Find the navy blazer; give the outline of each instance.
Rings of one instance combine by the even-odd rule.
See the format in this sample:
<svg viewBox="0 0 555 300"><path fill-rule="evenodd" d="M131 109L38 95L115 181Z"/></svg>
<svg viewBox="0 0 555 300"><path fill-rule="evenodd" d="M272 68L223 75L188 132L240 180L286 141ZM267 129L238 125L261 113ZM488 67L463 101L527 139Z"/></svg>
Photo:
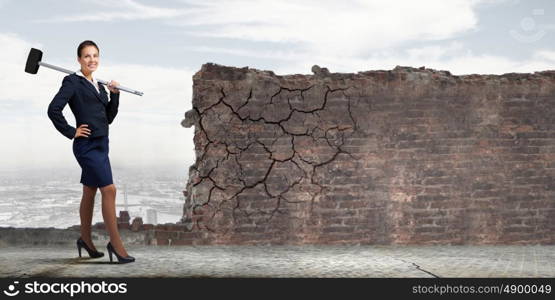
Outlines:
<svg viewBox="0 0 555 300"><path fill-rule="evenodd" d="M91 131L90 137L108 136L108 128L116 116L118 111L119 101L119 93L114 93L110 92L110 101L108 101L107 93L103 85L99 83L99 87L100 93L98 93L94 86L83 77L74 73L64 77L61 88L55 96L48 107L48 115L57 130L69 139L74 139L77 127L83 124L88 124L88 127ZM69 125L61 112L68 103L76 119L76 127Z"/></svg>

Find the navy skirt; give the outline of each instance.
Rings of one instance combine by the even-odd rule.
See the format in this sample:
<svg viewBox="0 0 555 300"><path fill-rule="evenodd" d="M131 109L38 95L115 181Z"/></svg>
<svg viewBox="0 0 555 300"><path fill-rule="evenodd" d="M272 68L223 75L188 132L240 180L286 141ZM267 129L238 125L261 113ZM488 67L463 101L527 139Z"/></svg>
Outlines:
<svg viewBox="0 0 555 300"><path fill-rule="evenodd" d="M108 136L102 136L100 137L91 137L85 138L83 137L75 138L73 142L73 152L82 170L81 179L81 184L93 187L101 187L109 185L113 183L111 167L108 155L109 151L109 141Z"/></svg>

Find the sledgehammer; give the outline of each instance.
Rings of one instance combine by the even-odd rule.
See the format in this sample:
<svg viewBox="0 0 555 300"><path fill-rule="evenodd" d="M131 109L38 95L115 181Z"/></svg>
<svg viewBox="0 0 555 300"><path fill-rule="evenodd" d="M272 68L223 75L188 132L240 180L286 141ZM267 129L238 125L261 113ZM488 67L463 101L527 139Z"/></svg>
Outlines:
<svg viewBox="0 0 555 300"><path fill-rule="evenodd" d="M70 70L55 66L41 61L43 55L42 51L31 47L27 60L25 68L25 72L32 74L36 74L40 66L43 66L55 70L69 74L72 74L76 72ZM128 92L136 95L143 96L143 92L138 91L119 85L114 87L122 91ZM96 79L100 84L108 85L108 82L100 79Z"/></svg>

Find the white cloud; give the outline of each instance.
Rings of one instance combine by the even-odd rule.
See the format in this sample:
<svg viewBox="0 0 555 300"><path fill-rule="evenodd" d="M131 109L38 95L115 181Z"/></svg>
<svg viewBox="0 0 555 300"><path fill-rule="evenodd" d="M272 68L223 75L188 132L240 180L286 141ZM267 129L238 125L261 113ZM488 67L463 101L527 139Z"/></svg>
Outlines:
<svg viewBox="0 0 555 300"><path fill-rule="evenodd" d="M215 53L226 54L235 56L250 57L255 58L288 61L304 60L310 56L305 53L300 53L296 51L292 50L284 50L272 49L256 50L236 48L217 47L211 46L188 46L181 48L184 50L205 53Z"/></svg>
<svg viewBox="0 0 555 300"><path fill-rule="evenodd" d="M551 63L555 63L555 50L549 51L551 50L539 50L538 52L537 50L535 57L538 59L543 60L547 60L553 62Z"/></svg>
<svg viewBox="0 0 555 300"><path fill-rule="evenodd" d="M124 165L139 165L181 163L186 164L194 162L193 141L193 129L183 128L180 124L185 112L191 107L192 83L193 70L181 70L141 65L124 65L101 60L100 69L93 75L107 80L114 79L127 86L145 92L143 97L122 92L118 117L110 128L111 144L111 158L114 163ZM0 125L3 142L0 148L0 164L14 167L19 166L38 165L43 166L64 164L71 165L75 163L71 148L71 142L56 131L46 114L48 104L59 88L65 74L41 67L36 75L26 74L24 68L27 55L31 46L41 49L41 45L26 40L16 35L0 33L0 49L4 49L0 60L0 88L0 106L2 110ZM79 67L74 59L61 62L47 61L48 52L44 51L43 60L55 65L77 70ZM74 125L74 119L68 105L63 112L69 123Z"/></svg>
<svg viewBox="0 0 555 300"><path fill-rule="evenodd" d="M5 99L9 99L14 101L18 101L23 98L28 100L32 99L33 103L37 103L38 99L34 98L38 92L45 92L41 87L33 86L35 79L35 75L24 73L25 64L29 51L31 47L38 48L42 48L41 43L34 43L24 40L15 34L5 33L0 33L0 49L2 49L2 54L0 57L2 68L0 68L0 89L2 92L1 97ZM53 83L56 77L52 73L44 72L43 79L44 83Z"/></svg>
<svg viewBox="0 0 555 300"><path fill-rule="evenodd" d="M187 11L182 10L145 5L132 0L108 1L100 1L94 0L92 1L88 1L88 9L92 9L97 8L92 13L67 16L58 16L35 20L32 22L41 23L77 22L83 22L118 21L143 20L151 19L169 18L186 15Z"/></svg>
<svg viewBox="0 0 555 300"><path fill-rule="evenodd" d="M312 54L324 54L342 56L362 55L373 49L381 49L396 46L409 41L436 40L449 38L459 33L471 30L477 25L477 19L472 8L479 2L475 1L442 1L438 0L418 1L301 1L249 1L245 0L223 1L198 1L188 1L200 7L196 13L182 19L168 21L172 25L193 26L204 25L202 29L197 28L191 29L188 33L200 36L240 39L265 42L291 43L299 47L297 51L305 51Z"/></svg>
<svg viewBox="0 0 555 300"><path fill-rule="evenodd" d="M441 45L435 45L425 46L417 48L411 48L406 51L411 60L418 61L436 61L441 59L447 56L453 56L457 53L460 53L464 46L461 42L453 42L445 46Z"/></svg>
<svg viewBox="0 0 555 300"><path fill-rule="evenodd" d="M475 29L477 18L473 9L480 1L453 0L449 1L436 0L414 1L389 0L367 1L360 0L338 1L308 0L304 1L292 0L275 1L271 0L252 1L248 0L192 0L182 1L185 6L177 8L167 8L150 5L145 5L133 0L126 0L119 2L91 1L90 13L71 16L56 16L39 22L54 22L115 21L157 19L165 20L167 25L186 26L185 32L192 35L206 37L240 39L258 42L288 43L293 45L297 50L313 54L324 54L340 56L362 55L373 49L382 49L399 45L411 41L436 40L450 38L457 34Z"/></svg>

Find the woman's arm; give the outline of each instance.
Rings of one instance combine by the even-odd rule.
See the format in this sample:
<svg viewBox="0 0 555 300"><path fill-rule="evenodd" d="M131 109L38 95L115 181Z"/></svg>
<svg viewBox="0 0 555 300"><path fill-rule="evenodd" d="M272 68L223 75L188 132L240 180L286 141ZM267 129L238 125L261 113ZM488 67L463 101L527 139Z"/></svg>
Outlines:
<svg viewBox="0 0 555 300"><path fill-rule="evenodd" d="M108 87L110 91L110 100L106 108L107 117L108 121L108 124L111 124L115 118L118 112L119 102L119 90L115 89L110 86L111 85L118 86L117 82L113 81L111 81L109 86Z"/></svg>
<svg viewBox="0 0 555 300"><path fill-rule="evenodd" d="M73 83L69 76L64 77L61 88L55 96L48 107L48 116L54 125L57 130L69 139L75 138L76 128L70 126L63 115L62 111L68 102L73 96L75 91Z"/></svg>

